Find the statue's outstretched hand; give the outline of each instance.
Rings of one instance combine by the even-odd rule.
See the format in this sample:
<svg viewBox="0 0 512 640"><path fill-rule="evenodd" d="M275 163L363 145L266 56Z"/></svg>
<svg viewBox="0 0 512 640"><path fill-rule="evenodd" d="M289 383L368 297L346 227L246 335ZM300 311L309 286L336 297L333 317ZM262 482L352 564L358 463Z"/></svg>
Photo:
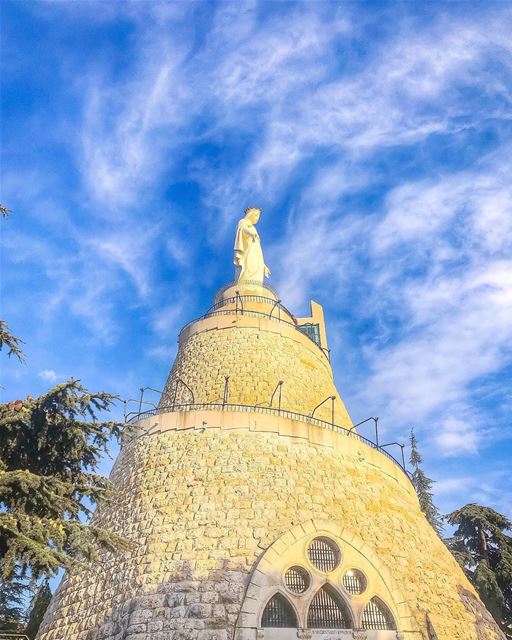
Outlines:
<svg viewBox="0 0 512 640"><path fill-rule="evenodd" d="M270 277L271 273L270 269L265 265L264 270L264 274L266 278Z"/></svg>

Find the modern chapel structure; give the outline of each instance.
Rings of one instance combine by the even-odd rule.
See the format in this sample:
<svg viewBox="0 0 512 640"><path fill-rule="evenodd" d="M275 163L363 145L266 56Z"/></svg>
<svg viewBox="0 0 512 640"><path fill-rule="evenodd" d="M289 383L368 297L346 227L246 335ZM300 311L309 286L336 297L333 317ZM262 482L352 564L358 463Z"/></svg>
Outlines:
<svg viewBox="0 0 512 640"><path fill-rule="evenodd" d="M334 383L322 306L312 301L310 317L296 318L281 302L276 291L262 282L268 273L255 227L260 211L251 207L239 224L235 246L236 282L220 289L210 310L181 329L179 349L157 408L135 416L135 431L127 435L111 475L115 498L96 513L94 523L110 529L132 541L129 550L102 554L101 561L66 574L46 615L38 636L39 640L327 640L496 640L504 638L449 551L426 521L406 470L382 448L358 434Z"/></svg>

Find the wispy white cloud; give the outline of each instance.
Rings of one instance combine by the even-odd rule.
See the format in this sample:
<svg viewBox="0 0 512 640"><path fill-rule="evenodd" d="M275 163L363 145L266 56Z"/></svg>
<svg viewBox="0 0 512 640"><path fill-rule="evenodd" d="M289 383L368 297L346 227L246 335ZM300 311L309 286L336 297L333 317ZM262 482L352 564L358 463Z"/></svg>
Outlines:
<svg viewBox="0 0 512 640"><path fill-rule="evenodd" d="M494 469L488 467L482 475L476 472L471 474L463 473L456 475L446 475L434 483L433 488L436 503L444 514L469 502L473 502L488 506L492 505L503 514L512 517L512 503L510 491L510 474L498 464Z"/></svg>
<svg viewBox="0 0 512 640"><path fill-rule="evenodd" d="M43 371L39 372L38 376L43 380L46 382L51 383L55 382L60 376L53 370L51 369L44 369Z"/></svg>
<svg viewBox="0 0 512 640"><path fill-rule="evenodd" d="M445 176L438 175L418 182L406 182L389 193L386 204L387 214L377 228L374 237L374 249L378 252L386 252L390 246L408 243L416 247L418 239L427 246L428 240L444 234L450 226L450 231L459 235L462 242L468 239L467 246L461 246L463 254L479 248L472 246L473 241L481 244L481 249L496 251L504 248L512 242L512 173L507 158L509 151L505 148L470 170ZM457 228L458 223L469 228Z"/></svg>
<svg viewBox="0 0 512 640"><path fill-rule="evenodd" d="M472 400L475 383L506 366L512 349L512 263L509 258L512 241L511 213L512 183L505 153L491 157L490 166L424 182L402 185L390 193L386 201L387 212L374 233L373 248L376 264L380 266L379 289L373 296L380 306L393 304L402 323L392 343L374 345L366 351L374 371L369 381L369 388L395 419L402 422L412 415L417 420L435 419L435 428L431 429L431 437L444 456L475 452L485 439L489 426L475 412Z"/></svg>
<svg viewBox="0 0 512 640"><path fill-rule="evenodd" d="M488 29L463 20L437 19L420 36L404 26L392 42L383 41L373 52L364 68L340 71L336 53L345 51L351 56L350 43L358 29L365 29L351 11L324 11L301 6L262 23L255 3L247 3L242 11L221 3L213 15L212 24L201 48L193 48L182 27L186 11L161 11L149 21L134 11L136 40L139 44L130 73L112 84L107 68L88 73L81 89L86 97L83 126L80 133L82 172L90 193L110 209L135 203L164 172L173 169L180 148L206 141L221 141L235 129L245 132L257 124L259 135L241 155L239 163L225 171L195 158L190 168L194 179L202 184L205 203L223 214L222 232L227 232L227 222L253 197L274 199L286 189L295 169L323 147L348 155L361 162L377 148L422 142L431 134L453 132L472 125L477 115L456 92L447 101L445 92L456 82L473 86L489 75L485 63L490 50L498 48L504 58L511 53L499 19L484 16Z"/></svg>
<svg viewBox="0 0 512 640"><path fill-rule="evenodd" d="M464 420L454 417L447 417L438 425L436 425L436 432L434 435L434 440L441 455L447 457L456 457L467 453L472 454L477 454L480 437L478 430L472 420L467 418Z"/></svg>
<svg viewBox="0 0 512 640"><path fill-rule="evenodd" d="M296 222L290 225L294 229L273 254L278 261L278 267L281 277L278 286L281 295L292 308L303 307L314 286L318 286L321 281L328 283L331 293L340 294L338 305L349 304L346 296L349 291L348 285L343 294L343 286L349 283L357 268L355 257L359 249L358 240L365 235L366 221L350 215L337 220L327 220L321 211L310 212L306 220L299 216Z"/></svg>
<svg viewBox="0 0 512 640"><path fill-rule="evenodd" d="M186 298L183 298L178 301L160 308L153 313L152 322L153 329L161 339L167 338L171 336L175 336L179 332L180 326L179 322L183 322L183 316L187 307L186 302Z"/></svg>
<svg viewBox="0 0 512 640"><path fill-rule="evenodd" d="M345 18L338 30L329 28L325 36L325 24L315 20L308 22L308 36L303 39L312 48L304 50L294 39L287 41L286 34L294 34L295 25L288 25L279 31L281 55L272 60L272 74L265 75L267 60L256 52L237 58L237 69L243 69L242 77L251 85L240 83L245 101L267 99L269 107L262 129L261 142L256 146L249 164L244 169L242 180L234 176L230 190L237 195L247 187L263 193L268 189L274 192L284 189L292 171L301 161L310 159L320 146L348 153L364 162L364 158L378 148L424 142L432 134L454 133L472 125L481 116L453 90L453 81L475 87L490 75L486 67L486 59L500 45L504 58L510 62L511 48L505 44L504 26L494 19L485 31L471 23L440 21L421 35L403 29L391 44L383 43L360 73L326 73L336 45L343 49L343 38L348 22ZM266 46L275 33L259 35L258 42L263 44L262 51L275 50ZM302 55L307 55L309 61L319 59L319 64L302 65ZM496 114L506 117L506 110L497 108ZM226 184L220 185L222 196L226 197ZM251 72L254 66L259 71L255 79ZM448 88L453 94L446 100Z"/></svg>
<svg viewBox="0 0 512 640"><path fill-rule="evenodd" d="M85 179L85 186L94 198L105 207L116 210L133 204L140 196L142 190L155 182L167 167L162 162L162 152L173 143L177 145L181 121L178 95L173 95L173 89L178 93L184 91L185 84L179 74L179 63L184 55L177 51L169 51L169 44L160 40L162 59L169 61L161 66L156 59L146 62L142 71L121 90L106 86L106 81L97 76L89 78L84 91L87 96L84 123L80 134L82 153L82 172Z"/></svg>
<svg viewBox="0 0 512 640"><path fill-rule="evenodd" d="M110 264L123 272L130 278L140 297L146 297L151 290L152 268L154 256L153 246L160 229L156 223L145 227L139 223L134 225L124 229L113 229L108 232L97 233L83 238L84 250L89 251L106 265Z"/></svg>
<svg viewBox="0 0 512 640"><path fill-rule="evenodd" d="M146 298L149 294L152 279L151 266L153 255L150 248L152 232L147 235L141 232L133 236L104 232L102 236L85 234L74 228L67 241L69 252L60 250L56 239L35 239L32 233L14 231L9 233L4 242L5 254L15 264L23 264L25 274L32 268L38 275L39 285L34 293L40 310L40 318L46 323L53 321L57 313L66 311L80 318L98 339L111 342L120 331L120 310L116 306L116 301L124 292L128 294L131 285L136 294L135 299Z"/></svg>
<svg viewBox="0 0 512 640"><path fill-rule="evenodd" d="M506 348L512 346L512 329L510 325L512 282L505 275L512 267L512 262L489 263L485 269L470 270L459 278L439 277L437 281L426 280L420 284L395 290L393 296L400 296L410 314L408 320L415 329L411 334L406 333L398 344L376 348L375 358L379 360L379 372L372 378L378 388L394 395L399 391L410 394L408 401L399 400L405 414L414 409L424 416L440 403L458 401L462 390L468 382L505 364Z"/></svg>
<svg viewBox="0 0 512 640"><path fill-rule="evenodd" d="M73 97L73 114L50 129L72 167L73 181L64 199L58 166L14 171L5 183L21 211L47 222L48 238L28 225L8 236L6 246L13 272L37 274L36 297L44 322L67 314L87 325L92 342L112 345L125 326L127 309L139 311L137 335L153 332L147 354L164 362L174 349L165 346L187 316L190 273L200 264L231 260L218 249L229 245L233 221L247 203L262 204L266 256L285 304L302 311L311 293L322 300L344 328L347 344L332 353L336 365L352 383L352 402L362 411L372 406L401 437L413 416L425 444L446 456L475 453L498 437L492 410L473 399L474 392L507 364L511 347L512 176L507 143L510 122L512 51L507 25L511 8L498 5L475 16L443 7L429 10L424 22L404 9L396 14L392 31L382 27L381 18L354 5L286 3L267 14L258 2L220 3L202 13L195 3L95 4L97 12L61 2L59 17L105 26L117 24L120 14L130 27L121 61L104 48L77 72L65 54L60 72L67 82L64 97ZM175 184L195 186L176 208ZM34 11L49 20L55 8L40 2ZM198 246L181 236L187 222L194 231ZM369 37L379 21L378 37ZM358 327L349 326L348 311Z"/></svg>
<svg viewBox="0 0 512 640"><path fill-rule="evenodd" d="M283 278L279 288L285 300L301 306L316 284L336 294L339 311L353 303L355 282L364 284L364 299L356 299L360 313L373 322L374 333L365 337L364 361L371 374L361 382L356 405L381 408L387 423L405 429L413 420L429 430L431 443L443 457L473 453L499 436L473 402L474 384L506 367L512 348L512 263L509 258L512 243L511 212L512 191L507 149L501 149L466 171L401 184L389 192L380 210L361 215L340 211L339 198L365 186L347 178L340 166L312 184L303 194L296 214L292 214L285 239L274 252Z"/></svg>

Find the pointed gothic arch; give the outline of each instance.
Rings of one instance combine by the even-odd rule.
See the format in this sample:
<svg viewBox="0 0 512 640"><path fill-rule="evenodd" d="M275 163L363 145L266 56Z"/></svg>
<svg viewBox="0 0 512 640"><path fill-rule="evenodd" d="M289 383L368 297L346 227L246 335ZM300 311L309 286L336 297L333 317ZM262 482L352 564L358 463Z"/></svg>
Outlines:
<svg viewBox="0 0 512 640"><path fill-rule="evenodd" d="M260 628L265 608L273 596L279 591L294 608L298 623L297 628L307 628L309 606L318 590L326 584L334 585L335 589L351 613L352 627L360 627L364 608L368 603L370 594L378 594L391 613L391 619L395 626L390 628L398 631L403 628L411 628L412 617L405 597L396 584L391 573L374 551L354 532L331 521L319 520L309 520L291 528L274 541L253 565L246 591L236 625L236 630L253 632ZM343 557L339 565L331 571L323 572L316 568L308 555L307 550L312 541L319 537L330 538L340 549ZM365 595L350 596L343 584L343 578L347 570L359 569L365 575ZM307 583L299 588L285 576L291 567L308 576Z"/></svg>
<svg viewBox="0 0 512 640"><path fill-rule="evenodd" d="M354 627L352 614L349 607L340 593L331 585L326 583L316 592L308 608L307 621L307 627L314 629L350 629Z"/></svg>
<svg viewBox="0 0 512 640"><path fill-rule="evenodd" d="M297 615L293 606L287 598L281 592L276 592L268 601L262 613L260 626L263 628L273 627L284 628L297 628L299 625Z"/></svg>
<svg viewBox="0 0 512 640"><path fill-rule="evenodd" d="M374 596L366 605L363 611L361 623L362 628L369 630L396 630L396 625L393 614L383 600L376 596Z"/></svg>

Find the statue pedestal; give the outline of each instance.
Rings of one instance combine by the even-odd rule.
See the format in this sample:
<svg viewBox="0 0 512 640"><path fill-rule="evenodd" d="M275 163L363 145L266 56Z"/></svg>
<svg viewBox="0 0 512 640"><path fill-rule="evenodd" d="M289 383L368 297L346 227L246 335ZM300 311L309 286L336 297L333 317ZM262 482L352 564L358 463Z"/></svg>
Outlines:
<svg viewBox="0 0 512 640"><path fill-rule="evenodd" d="M270 286L254 281L238 281L227 285L218 291L215 297L215 302L216 304L238 296L259 296L271 300L276 301L279 299L276 291Z"/></svg>
<svg viewBox="0 0 512 640"><path fill-rule="evenodd" d="M295 325L296 321L293 315L279 303L280 299L276 291L268 285L253 281L243 281L239 280L238 282L230 283L218 291L215 297L215 304L209 311L221 312L221 310L232 313L234 310L242 314L247 313L255 313L276 320L282 320Z"/></svg>

